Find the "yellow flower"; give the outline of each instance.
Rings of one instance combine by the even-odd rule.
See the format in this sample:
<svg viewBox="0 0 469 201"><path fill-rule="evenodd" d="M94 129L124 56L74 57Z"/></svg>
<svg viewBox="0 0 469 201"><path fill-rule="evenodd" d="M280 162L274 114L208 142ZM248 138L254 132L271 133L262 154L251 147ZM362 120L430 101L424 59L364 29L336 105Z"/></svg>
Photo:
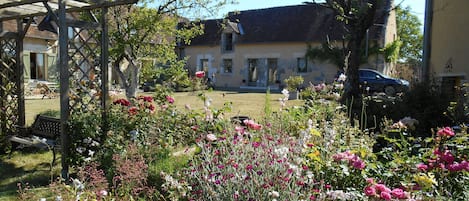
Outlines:
<svg viewBox="0 0 469 201"><path fill-rule="evenodd" d="M310 132L310 134L316 136L320 137L321 135L319 131L315 129L311 129Z"/></svg>
<svg viewBox="0 0 469 201"><path fill-rule="evenodd" d="M420 174L414 175L414 181L423 189L430 189L435 183L435 185L437 184L435 180L434 175L431 173L426 174L422 173L418 173Z"/></svg>
<svg viewBox="0 0 469 201"><path fill-rule="evenodd" d="M314 149L311 153L307 154L308 157L312 160L317 161L321 161L320 154L320 152L319 151Z"/></svg>

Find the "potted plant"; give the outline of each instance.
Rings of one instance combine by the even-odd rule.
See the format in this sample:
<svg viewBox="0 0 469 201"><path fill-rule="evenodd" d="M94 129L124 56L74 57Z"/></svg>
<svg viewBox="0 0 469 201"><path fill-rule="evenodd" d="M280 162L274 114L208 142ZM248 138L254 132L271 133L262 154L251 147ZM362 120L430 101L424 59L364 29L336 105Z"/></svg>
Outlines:
<svg viewBox="0 0 469 201"><path fill-rule="evenodd" d="M298 95L299 93L298 91L300 86L303 84L304 80L302 76L298 75L296 76L291 76L284 80L284 82L286 85L286 87L289 92L289 100L298 99Z"/></svg>

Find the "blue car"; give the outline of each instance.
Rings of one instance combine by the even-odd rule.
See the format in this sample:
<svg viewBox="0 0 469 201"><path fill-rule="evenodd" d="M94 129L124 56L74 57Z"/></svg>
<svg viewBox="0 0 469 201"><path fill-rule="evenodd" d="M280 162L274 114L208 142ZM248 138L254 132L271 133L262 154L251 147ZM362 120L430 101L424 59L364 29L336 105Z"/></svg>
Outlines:
<svg viewBox="0 0 469 201"><path fill-rule="evenodd" d="M364 90L371 92L383 92L389 95L394 95L398 92L406 92L409 88L409 83L408 81L396 78L392 78L388 76L382 74L377 71L369 69L359 69L359 80L360 84Z"/></svg>

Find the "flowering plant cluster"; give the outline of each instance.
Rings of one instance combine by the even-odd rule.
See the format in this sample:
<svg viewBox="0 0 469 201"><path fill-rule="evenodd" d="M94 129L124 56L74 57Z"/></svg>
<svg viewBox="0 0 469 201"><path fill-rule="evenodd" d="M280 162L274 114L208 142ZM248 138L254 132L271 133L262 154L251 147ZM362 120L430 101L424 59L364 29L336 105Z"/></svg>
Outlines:
<svg viewBox="0 0 469 201"><path fill-rule="evenodd" d="M403 189L399 188L395 188L392 190L385 185L379 183L375 183L374 179L369 178L368 180L367 178L368 186L365 187L364 191L366 195L372 198L378 198L384 200L399 199L397 200L407 199L410 197L409 192L405 192Z"/></svg>
<svg viewBox="0 0 469 201"><path fill-rule="evenodd" d="M343 161L347 162L349 165L356 169L361 170L365 168L365 164L363 160L359 159L361 158L355 154L351 153L350 151L346 151L346 152L339 153L334 155L333 157L334 161L340 162Z"/></svg>

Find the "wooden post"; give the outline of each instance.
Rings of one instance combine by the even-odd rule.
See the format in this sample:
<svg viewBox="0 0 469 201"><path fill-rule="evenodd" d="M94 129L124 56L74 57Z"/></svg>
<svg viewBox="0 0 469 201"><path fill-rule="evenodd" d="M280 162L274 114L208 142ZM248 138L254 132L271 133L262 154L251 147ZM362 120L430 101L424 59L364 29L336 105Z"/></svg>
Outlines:
<svg viewBox="0 0 469 201"><path fill-rule="evenodd" d="M23 48L24 50L23 43L24 37L26 33L27 30L23 30L23 23L22 19L18 18L17 19L17 27L16 50L16 59L17 63L16 67L16 71L15 73L17 77L16 82L17 88L16 95L17 93L18 113L18 120L17 124L20 126L25 126L25 105L24 82L24 69Z"/></svg>
<svg viewBox="0 0 469 201"><path fill-rule="evenodd" d="M109 41L108 34L108 29L106 16L108 11L108 7L102 7L101 19L100 20L102 30L101 35L101 62L100 66L102 75L101 76L102 86L101 100L101 104L103 123L102 128L105 135L108 130L107 114L107 110L109 95L108 91L109 89L109 80L108 75L109 67L109 56L108 45Z"/></svg>
<svg viewBox="0 0 469 201"><path fill-rule="evenodd" d="M70 77L68 67L68 28L66 22L66 0L58 0L59 8L58 15L59 37L59 61L58 65L60 73L60 107L61 129L61 134L62 158L61 162L62 166L62 178L68 181L69 175L69 166L68 161L69 151L69 137L66 123L69 119L69 114L70 110L69 105L69 81Z"/></svg>

